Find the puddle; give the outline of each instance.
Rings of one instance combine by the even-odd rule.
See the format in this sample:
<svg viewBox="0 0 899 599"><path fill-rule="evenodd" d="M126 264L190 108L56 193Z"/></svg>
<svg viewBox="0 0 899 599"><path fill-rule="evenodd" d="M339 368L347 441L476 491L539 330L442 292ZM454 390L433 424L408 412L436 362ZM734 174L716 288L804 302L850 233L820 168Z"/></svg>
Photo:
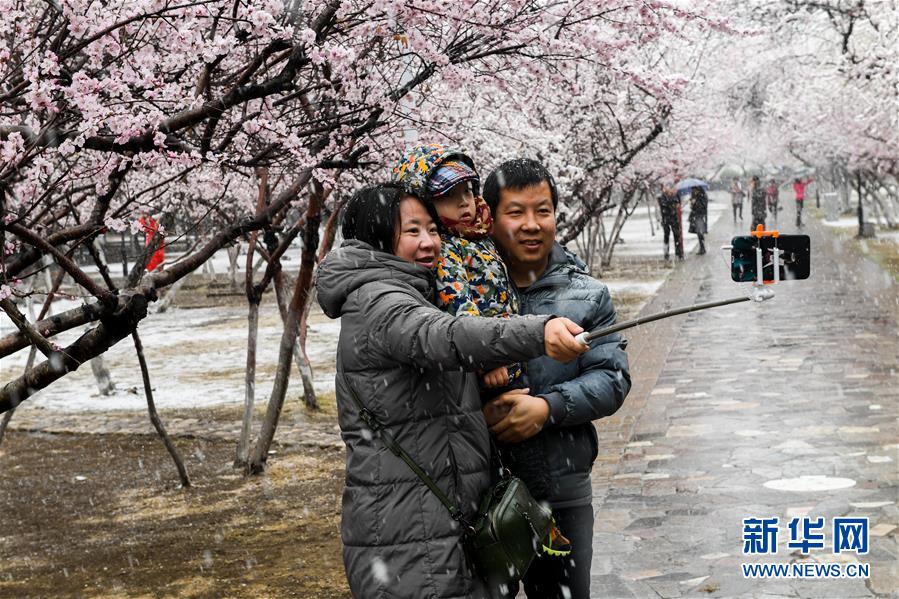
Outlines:
<svg viewBox="0 0 899 599"><path fill-rule="evenodd" d="M772 480L764 483L764 487L775 490L797 492L812 492L845 489L855 486L856 481L847 478L831 477L820 475L810 475L797 478Z"/></svg>

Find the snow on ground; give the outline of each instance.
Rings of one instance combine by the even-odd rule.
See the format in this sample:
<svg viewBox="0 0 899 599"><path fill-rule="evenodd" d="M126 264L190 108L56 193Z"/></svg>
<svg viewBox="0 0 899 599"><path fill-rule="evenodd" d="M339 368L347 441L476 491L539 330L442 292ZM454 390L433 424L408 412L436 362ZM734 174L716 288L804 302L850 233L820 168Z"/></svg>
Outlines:
<svg viewBox="0 0 899 599"><path fill-rule="evenodd" d="M162 314L151 314L141 324L139 329L150 371L156 404L161 409L200 407L225 404L238 405L243 403L247 334L246 307L211 307L194 309L172 309ZM125 338L103 356L118 390L110 397L100 396L90 367L86 364L30 398L27 404L46 409L68 411L146 410L140 372L131 339ZM317 392L331 391L334 387L334 365L340 320L329 320L319 312L312 311L307 346ZM269 303L261 306L257 356L256 402L267 402L276 366L281 332L280 317L275 306ZM655 237L651 232L645 208L641 208L626 223L622 232L623 243L616 247L615 257L633 259L660 259L662 254L661 232L655 224ZM627 277L603 280L613 292L652 297L664 282L664 278L646 280ZM23 370L28 354L27 349L0 360L0 383L16 378ZM725 195L713 193L709 208L710 224L730 209ZM220 275L227 273L229 261L227 251L220 251L213 258L214 271ZM75 340L86 328L82 327L54 337L53 342L63 347ZM55 302L52 310L57 313L76 307L80 301L67 299ZM299 264L299 247L288 251L287 269L295 271ZM0 336L15 330L5 314L0 314ZM300 394L302 383L294 370L288 395ZM684 233L686 252L696 248L696 235ZM237 263L239 272L243 272L246 256L242 253ZM684 225L686 230L688 214L685 210ZM177 256L169 254L169 262Z"/></svg>
<svg viewBox="0 0 899 599"><path fill-rule="evenodd" d="M287 270L295 270L300 263L301 255L301 245L296 241L285 253L281 260ZM230 260L227 250L220 250L214 254L211 261L214 272L218 275L225 275L229 272ZM236 264L236 269L241 283L244 281L241 273L245 272L246 261L246 244L242 244L241 251ZM169 266L175 263L184 253L167 251L165 264ZM113 275L122 275L122 263L112 263L109 268ZM92 265L86 265L82 267L86 272L100 276L97 267ZM254 259L254 264L258 263L260 259L258 252ZM264 272L264 265L255 272ZM199 268L197 272L203 272ZM133 265L129 264L129 269Z"/></svg>
<svg viewBox="0 0 899 599"><path fill-rule="evenodd" d="M646 281L634 281L611 279L604 280L604 282L612 294L631 294L638 295L653 296L664 283L665 279L659 278Z"/></svg>
<svg viewBox="0 0 899 599"><path fill-rule="evenodd" d="M655 217L656 210L653 208L652 225L650 229L650 219L645 207L641 205L625 223L620 236L623 242L617 245L613 254L613 262L616 257L623 258L638 258L661 257L663 250L663 233ZM709 197L708 210L709 228L724 214L729 214L731 210L729 195L722 192L710 192ZM696 236L687 232L689 227L689 209L688 200L684 197L682 218L685 252L688 254L698 248L698 241ZM607 226L611 227L615 216L610 216L607 220ZM744 205L744 217L748 219L748 214ZM674 253L672 241L671 251L672 257Z"/></svg>
<svg viewBox="0 0 899 599"><path fill-rule="evenodd" d="M162 314L152 314L140 324L139 331L150 370L156 404L160 408L180 408L243 403L247 337L247 308L217 307L185 310L174 309ZM127 337L102 356L117 386L116 394L108 397L100 396L90 367L86 364L30 398L27 402L44 408L71 411L107 410L146 410L146 404L140 372L132 341ZM281 332L280 319L275 305L261 305L257 352L256 401L264 403L268 398L276 365ZM320 317L310 324L307 346L318 392L332 390L334 386L333 364L340 324ZM5 381L16 377L24 368L28 351L24 350L0 360L0 380ZM58 336L54 341L63 347L83 333L83 327ZM11 322L3 316L0 320L0 335L13 331ZM301 383L298 376L292 376L290 393L300 393ZM76 306L77 302L54 303L55 312Z"/></svg>
<svg viewBox="0 0 899 599"><path fill-rule="evenodd" d="M829 221L825 219L821 221L823 225L830 227L839 228L857 228L859 223L857 216L850 217L842 217L837 220Z"/></svg>

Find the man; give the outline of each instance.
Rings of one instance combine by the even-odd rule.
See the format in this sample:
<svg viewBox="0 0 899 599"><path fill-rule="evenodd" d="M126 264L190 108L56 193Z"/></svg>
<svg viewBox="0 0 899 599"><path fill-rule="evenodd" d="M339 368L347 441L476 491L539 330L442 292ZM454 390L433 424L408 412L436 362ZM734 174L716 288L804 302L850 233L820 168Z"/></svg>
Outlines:
<svg viewBox="0 0 899 599"><path fill-rule="evenodd" d="M681 228L681 203L674 187L665 185L662 189L662 193L658 198L658 202L664 241L664 258L666 262L670 260L669 249L669 235L673 233L676 256L678 260L684 260L683 243L683 238Z"/></svg>
<svg viewBox="0 0 899 599"><path fill-rule="evenodd" d="M499 441L511 444L533 438L542 440L549 468L550 494L548 498L561 533L571 541L572 551L568 557L537 556L523 580L528 598L589 598L593 521L591 470L598 451L598 437L592 421L612 414L621 406L631 386L624 341L616 333L593 342L590 350L568 365L544 358L529 361L526 366L528 388L509 391L488 403L484 409L488 425ZM527 158L505 162L486 178L483 195L494 216L494 239L521 298L521 314L553 314L570 318L589 331L615 323L615 312L607 287L587 274L585 263L555 241L558 198L553 178L541 164ZM516 584L508 596L513 598L518 590Z"/></svg>

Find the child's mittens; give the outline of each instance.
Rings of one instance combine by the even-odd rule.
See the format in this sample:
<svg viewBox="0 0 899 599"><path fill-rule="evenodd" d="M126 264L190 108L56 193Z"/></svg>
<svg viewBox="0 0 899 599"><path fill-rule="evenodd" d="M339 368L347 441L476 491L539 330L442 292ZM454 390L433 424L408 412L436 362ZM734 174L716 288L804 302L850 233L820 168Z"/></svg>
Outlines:
<svg viewBox="0 0 899 599"><path fill-rule="evenodd" d="M506 386L510 380L508 369L505 367L499 367L482 375L482 383L485 388L494 389Z"/></svg>

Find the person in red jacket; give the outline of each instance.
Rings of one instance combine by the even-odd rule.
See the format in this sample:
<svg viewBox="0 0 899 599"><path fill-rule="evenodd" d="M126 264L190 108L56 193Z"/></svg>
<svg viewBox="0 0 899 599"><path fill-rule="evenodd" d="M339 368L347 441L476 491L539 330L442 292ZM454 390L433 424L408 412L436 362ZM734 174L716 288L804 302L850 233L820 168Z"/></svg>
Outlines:
<svg viewBox="0 0 899 599"><path fill-rule="evenodd" d="M794 178L793 187L795 195L796 207L796 227L802 227L801 215L805 197L806 186L814 180L811 178L804 180L798 178Z"/></svg>
<svg viewBox="0 0 899 599"><path fill-rule="evenodd" d="M145 245L149 247L155 235L160 232L158 224L148 213L144 213L139 219L139 223L145 234ZM149 261L146 268L147 272L152 271L163 263L165 259L164 243L154 252Z"/></svg>

